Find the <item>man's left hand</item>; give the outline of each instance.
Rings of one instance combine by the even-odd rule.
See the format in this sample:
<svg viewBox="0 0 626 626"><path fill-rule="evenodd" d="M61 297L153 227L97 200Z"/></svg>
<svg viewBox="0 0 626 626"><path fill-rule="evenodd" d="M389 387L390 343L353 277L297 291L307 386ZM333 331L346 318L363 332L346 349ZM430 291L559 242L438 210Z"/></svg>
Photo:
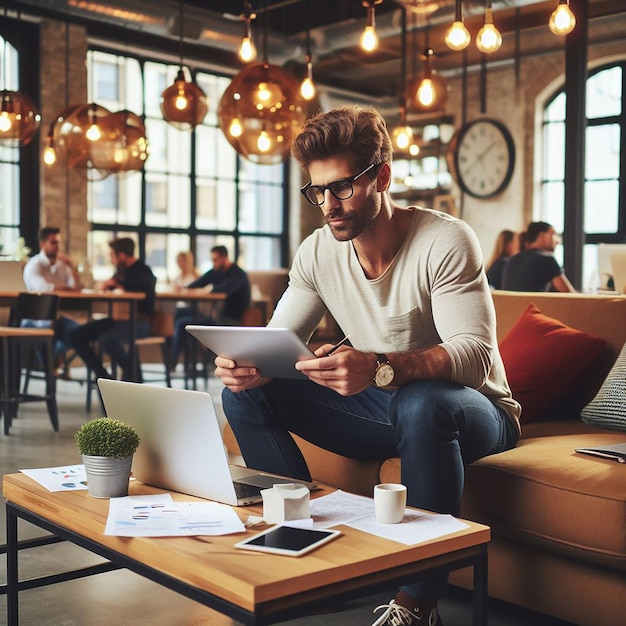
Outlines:
<svg viewBox="0 0 626 626"><path fill-rule="evenodd" d="M333 354L326 356L332 345L327 344L322 346L315 351L316 358L297 362L295 367L315 383L332 389L342 396L350 396L359 393L371 385L376 363L375 354L362 352L347 346L341 346Z"/></svg>

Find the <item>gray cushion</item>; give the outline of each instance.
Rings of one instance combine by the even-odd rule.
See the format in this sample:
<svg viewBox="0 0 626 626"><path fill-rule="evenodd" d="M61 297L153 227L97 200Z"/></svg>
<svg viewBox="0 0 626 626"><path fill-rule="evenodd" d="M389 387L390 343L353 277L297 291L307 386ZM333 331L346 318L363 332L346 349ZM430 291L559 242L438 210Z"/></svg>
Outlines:
<svg viewBox="0 0 626 626"><path fill-rule="evenodd" d="M588 424L611 429L626 430L626 343L622 348L617 360L608 374L600 389L592 401L587 404L581 411L581 418Z"/></svg>

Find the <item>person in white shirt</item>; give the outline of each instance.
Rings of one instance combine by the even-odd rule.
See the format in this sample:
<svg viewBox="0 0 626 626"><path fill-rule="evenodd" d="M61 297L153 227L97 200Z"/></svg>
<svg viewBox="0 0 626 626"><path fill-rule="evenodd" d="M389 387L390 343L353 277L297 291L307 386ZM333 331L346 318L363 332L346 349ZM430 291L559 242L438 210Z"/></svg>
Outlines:
<svg viewBox="0 0 626 626"><path fill-rule="evenodd" d="M62 238L61 240L60 228L48 226L41 229L39 233L39 253L30 258L24 268L23 277L26 289L35 292L73 291L80 290L80 279L76 268L67 255L60 251ZM55 336L55 344L54 353L57 361L62 360L69 346L68 341L69 332L79 326L78 322L69 317L61 315L54 324ZM22 320L22 326L31 326L42 325L30 320Z"/></svg>
<svg viewBox="0 0 626 626"><path fill-rule="evenodd" d="M295 363L306 379L270 379L221 355L215 358L216 374L224 383L223 407L248 466L309 481L308 467L291 433L343 456L366 461L399 456L408 505L454 516L460 513L465 464L515 446L520 434L520 406L512 397L497 344L494 307L476 235L464 221L421 207L399 207L390 199L392 145L384 120L375 110L347 107L319 114L308 121L292 145L292 154L312 179L301 190L307 201L322 210L326 224L302 242L290 270L289 286L277 306L269 326L290 328L306 341L328 311L351 341L329 354L332 345L320 346L314 358ZM375 620L375 625L442 625L436 602L446 590L447 575L441 571L424 573L406 583Z"/></svg>

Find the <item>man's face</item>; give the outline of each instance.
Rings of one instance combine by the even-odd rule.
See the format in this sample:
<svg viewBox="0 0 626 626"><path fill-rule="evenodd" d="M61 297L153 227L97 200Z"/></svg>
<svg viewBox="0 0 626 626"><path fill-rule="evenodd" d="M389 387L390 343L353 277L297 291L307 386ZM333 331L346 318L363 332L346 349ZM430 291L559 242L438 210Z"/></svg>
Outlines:
<svg viewBox="0 0 626 626"><path fill-rule="evenodd" d="M42 250L49 260L53 262L56 261L60 248L61 238L59 234L50 234L46 240L40 243L40 249Z"/></svg>
<svg viewBox="0 0 626 626"><path fill-rule="evenodd" d="M219 271L223 270L225 268L227 261L227 257L226 257L215 252L212 252L211 255L212 265L214 270Z"/></svg>
<svg viewBox="0 0 626 626"><path fill-rule="evenodd" d="M320 207L324 214L324 218L336 240L341 241L348 241L356 238L366 230L379 214L381 206L381 196L377 190L376 183L367 173L353 182L353 194L348 200L337 200L330 191L326 189L324 202ZM327 185L335 181L353 176L358 173L358 169L349 157L333 157L324 160L314 161L309 164L309 173L313 185Z"/></svg>
<svg viewBox="0 0 626 626"><path fill-rule="evenodd" d="M542 249L550 252L554 252L557 246L560 242L560 238L554 229L555 228L551 228L541 234L540 236L542 239L541 245Z"/></svg>

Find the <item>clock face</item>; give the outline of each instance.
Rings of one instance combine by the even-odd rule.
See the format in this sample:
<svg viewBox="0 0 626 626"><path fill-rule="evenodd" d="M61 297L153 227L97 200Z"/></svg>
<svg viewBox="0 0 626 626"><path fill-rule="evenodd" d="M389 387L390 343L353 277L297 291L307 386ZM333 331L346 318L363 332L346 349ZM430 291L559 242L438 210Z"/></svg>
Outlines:
<svg viewBox="0 0 626 626"><path fill-rule="evenodd" d="M459 184L464 191L475 197L486 198L491 197L501 192L509 183L513 172L515 152L514 145L511 135L504 125L495 120L487 119L481 119L469 123L461 129L454 154L454 164Z"/></svg>

